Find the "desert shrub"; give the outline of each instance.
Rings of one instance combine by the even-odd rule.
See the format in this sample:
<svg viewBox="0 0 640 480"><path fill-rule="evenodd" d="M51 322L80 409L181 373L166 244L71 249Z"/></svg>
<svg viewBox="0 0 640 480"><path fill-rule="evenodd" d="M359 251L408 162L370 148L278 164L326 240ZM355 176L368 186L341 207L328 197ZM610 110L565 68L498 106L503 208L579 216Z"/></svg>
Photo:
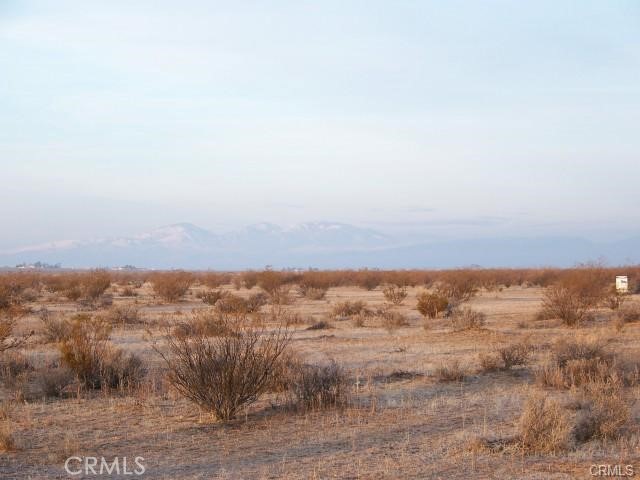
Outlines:
<svg viewBox="0 0 640 480"><path fill-rule="evenodd" d="M290 293L290 288L286 285L282 285L279 287L271 290L268 295L270 300L273 305L289 305L292 301Z"/></svg>
<svg viewBox="0 0 640 480"><path fill-rule="evenodd" d="M558 341L552 348L551 361L539 368L536 374L536 379L539 384L556 388L565 389L583 386L592 383L598 383L604 385L616 385L622 382L628 382L633 373L627 371L626 366L619 362L615 356L605 351L601 343L596 340L582 339L568 341L564 340Z"/></svg>
<svg viewBox="0 0 640 480"><path fill-rule="evenodd" d="M192 273L181 271L173 271L167 272L156 273L152 278L154 292L168 302L174 302L180 300L186 293L193 282L194 278Z"/></svg>
<svg viewBox="0 0 640 480"><path fill-rule="evenodd" d="M389 310L383 312L381 316L382 324L387 331L392 332L396 330L401 327L409 325L409 323L405 315L395 311Z"/></svg>
<svg viewBox="0 0 640 480"><path fill-rule="evenodd" d="M72 371L83 386L90 389L128 387L133 386L140 379L142 372L142 365L140 360L133 354L126 355L120 350L113 347L110 343L111 326L104 319L83 314L78 314L72 320L70 334L58 346L62 363Z"/></svg>
<svg viewBox="0 0 640 480"><path fill-rule="evenodd" d="M386 300L391 303L395 305L400 305L406 298L408 294L406 288L407 287L388 284L383 289L383 294Z"/></svg>
<svg viewBox="0 0 640 480"><path fill-rule="evenodd" d="M251 295L245 300L246 309L247 313L253 313L259 311L261 307L267 304L268 299L263 293L259 292Z"/></svg>
<svg viewBox="0 0 640 480"><path fill-rule="evenodd" d="M188 338L181 338L169 334L165 335L166 352L156 346L156 351L163 359L168 369L168 379L178 392L205 410L211 412L219 419L225 421L234 418L239 410L255 402L273 383L273 378L278 360L289 344L290 334L285 328L269 332L264 330L241 326L234 326L233 334L219 337L209 337L198 335Z"/></svg>
<svg viewBox="0 0 640 480"><path fill-rule="evenodd" d="M612 310L618 310L625 302L628 298L628 294L618 292L614 285L603 294L602 305Z"/></svg>
<svg viewBox="0 0 640 480"><path fill-rule="evenodd" d="M434 375L436 379L440 382L462 382L465 377L465 373L464 369L460 366L460 362L457 360L453 360L448 362L443 362L437 366L434 371Z"/></svg>
<svg viewBox="0 0 640 480"><path fill-rule="evenodd" d="M16 396L21 397L22 395L21 391L26 384L31 373L34 369L33 365L25 355L15 352L11 352L11 353L3 355L0 361L0 379L5 387L15 392L21 392Z"/></svg>
<svg viewBox="0 0 640 480"><path fill-rule="evenodd" d="M636 304L629 304L622 307L617 313L616 317L624 324L638 322L640 322L640 305Z"/></svg>
<svg viewBox="0 0 640 480"><path fill-rule="evenodd" d="M485 373L490 372L494 372L500 370L504 368L504 364L500 356L495 352L483 352L479 354L480 370Z"/></svg>
<svg viewBox="0 0 640 480"><path fill-rule="evenodd" d="M90 300L93 301L97 300L111 285L111 276L106 270L96 270L84 275L82 279L81 295Z"/></svg>
<svg viewBox="0 0 640 480"><path fill-rule="evenodd" d="M556 453L567 449L570 443L572 428L572 424L568 412L562 409L558 402L540 394L535 394L527 399L518 422L519 442L524 452L538 454Z"/></svg>
<svg viewBox="0 0 640 480"><path fill-rule="evenodd" d="M559 318L565 325L572 326L579 324L585 317L591 306L590 299L581 295L580 292L561 286L554 286L547 289L544 295L542 310L541 314L546 318Z"/></svg>
<svg viewBox="0 0 640 480"><path fill-rule="evenodd" d="M297 404L305 408L327 408L343 405L346 401L348 390L348 378L342 367L333 361L327 365L322 366L314 365L300 365L294 370L291 382L291 389L297 401Z"/></svg>
<svg viewBox="0 0 640 480"><path fill-rule="evenodd" d="M64 319L63 315L56 314L46 309L42 309L39 314L43 327L43 336L46 343L57 343L67 338L70 333L71 327L70 323Z"/></svg>
<svg viewBox="0 0 640 480"><path fill-rule="evenodd" d="M454 331L462 331L482 328L486 321L486 315L481 312L475 311L469 308L463 308L459 309L456 309L451 316L451 324Z"/></svg>
<svg viewBox="0 0 640 480"><path fill-rule="evenodd" d="M331 312L331 316L338 319L345 319L357 314L366 313L366 303L362 301L354 301L344 300L346 301L339 302L334 305Z"/></svg>
<svg viewBox="0 0 640 480"><path fill-rule="evenodd" d="M9 350L18 348L24 345L27 341L31 334L19 336L14 336L13 331L17 322L15 314L10 311L0 311L0 355Z"/></svg>
<svg viewBox="0 0 640 480"><path fill-rule="evenodd" d="M574 430L574 436L578 442L584 442L593 438L604 439L610 439L619 437L623 429L630 419L630 410L624 398L624 393L618 384L609 384L591 383L586 385L582 394L584 398L580 403L581 407Z"/></svg>
<svg viewBox="0 0 640 480"><path fill-rule="evenodd" d="M14 435L14 430L9 421L5 420L5 421L0 422L0 452L9 452L13 451L17 449L16 441Z"/></svg>
<svg viewBox="0 0 640 480"><path fill-rule="evenodd" d="M248 313L249 308L245 299L237 295L231 294L221 296L215 304L215 308L222 313L228 314L233 313L241 314Z"/></svg>
<svg viewBox="0 0 640 480"><path fill-rule="evenodd" d="M213 291L204 292L201 298L204 303L214 306L218 301L224 297L227 293L221 290L211 290Z"/></svg>
<svg viewBox="0 0 640 480"><path fill-rule="evenodd" d="M328 289L326 288L309 286L307 285L300 285L299 289L301 294L306 298L310 300L320 300L324 299Z"/></svg>
<svg viewBox="0 0 640 480"><path fill-rule="evenodd" d="M462 302L470 300L478 291L478 281L473 276L461 271L457 272L453 272L448 275L441 281L436 284L436 292L437 294L446 298L449 304L457 305Z"/></svg>
<svg viewBox="0 0 640 480"><path fill-rule="evenodd" d="M65 390L74 382L74 375L69 369L59 365L56 363L51 363L36 370L34 381L37 386L39 391L44 397L53 398L63 397Z"/></svg>
<svg viewBox="0 0 640 480"><path fill-rule="evenodd" d="M130 286L126 286L122 289L121 293L121 297L134 297L138 295L137 291L132 287Z"/></svg>
<svg viewBox="0 0 640 480"><path fill-rule="evenodd" d="M330 329L334 327L328 322L323 320L322 320L314 323L308 327L307 326L307 330L317 330Z"/></svg>
<svg viewBox="0 0 640 480"><path fill-rule="evenodd" d="M231 280L231 274L227 273L212 272L208 272L201 275L200 280L203 284L211 288L215 289L230 282Z"/></svg>
<svg viewBox="0 0 640 480"><path fill-rule="evenodd" d="M230 327L231 321L236 323L244 321L244 318L239 318L237 317L232 319L227 315L215 310L202 310L193 312L192 326L193 330L192 335L217 336L232 335L234 331Z"/></svg>
<svg viewBox="0 0 640 480"><path fill-rule="evenodd" d="M137 306L121 304L122 305L117 305L108 310L103 316L106 321L113 325L116 324L127 325L137 324L141 322L140 310Z"/></svg>
<svg viewBox="0 0 640 480"><path fill-rule="evenodd" d="M417 309L425 318L436 318L440 313L445 311L449 305L449 302L445 296L433 293L423 292L418 295Z"/></svg>
<svg viewBox="0 0 640 480"><path fill-rule="evenodd" d="M531 346L526 342L522 342L520 343L516 343L499 348L497 352L502 361L503 368L508 370L515 366L523 366L528 363L532 350Z"/></svg>
<svg viewBox="0 0 640 480"><path fill-rule="evenodd" d="M360 328L365 326L367 318L367 315L360 313L361 314L357 314L352 317L352 321L354 326Z"/></svg>

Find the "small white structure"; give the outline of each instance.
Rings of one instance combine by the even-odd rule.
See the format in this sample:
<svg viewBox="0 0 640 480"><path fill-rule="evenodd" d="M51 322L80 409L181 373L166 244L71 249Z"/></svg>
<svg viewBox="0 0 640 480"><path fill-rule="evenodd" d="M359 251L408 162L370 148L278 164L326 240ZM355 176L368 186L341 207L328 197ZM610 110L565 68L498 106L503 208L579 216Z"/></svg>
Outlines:
<svg viewBox="0 0 640 480"><path fill-rule="evenodd" d="M620 293L628 293L628 277L626 276L616 276L616 291Z"/></svg>

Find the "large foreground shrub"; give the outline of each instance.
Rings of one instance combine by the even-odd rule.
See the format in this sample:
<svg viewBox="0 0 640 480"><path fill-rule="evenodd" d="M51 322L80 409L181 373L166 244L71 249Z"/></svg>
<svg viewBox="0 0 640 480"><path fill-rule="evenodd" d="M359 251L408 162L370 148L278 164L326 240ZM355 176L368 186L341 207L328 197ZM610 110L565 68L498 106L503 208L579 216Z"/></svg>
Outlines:
<svg viewBox="0 0 640 480"><path fill-rule="evenodd" d="M269 332L263 329L258 329L235 324L227 326L228 334L211 338L199 333L190 337L168 334L164 337L167 347L166 351L156 345L156 350L167 364L169 381L181 394L221 420L225 421L234 418L240 409L255 402L273 383L273 377L278 370L277 363L290 342L290 333L285 329L279 329Z"/></svg>

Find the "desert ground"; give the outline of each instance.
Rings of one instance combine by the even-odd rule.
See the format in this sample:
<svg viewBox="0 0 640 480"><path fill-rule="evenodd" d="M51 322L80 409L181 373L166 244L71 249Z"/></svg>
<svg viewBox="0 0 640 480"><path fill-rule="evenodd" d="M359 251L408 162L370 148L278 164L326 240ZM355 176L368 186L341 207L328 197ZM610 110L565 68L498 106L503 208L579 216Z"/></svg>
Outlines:
<svg viewBox="0 0 640 480"><path fill-rule="evenodd" d="M640 476L640 385L630 375L613 394L629 411L610 434L592 435L580 442L573 437L555 452L522 447L522 417L528 400L552 399L575 431L577 419L585 414L583 385L554 388L539 381L539 370L549 362L560 339L596 344L607 354L624 360L627 374L640 362L640 323L616 323L616 311L599 306L577 326L567 326L560 319L539 317L546 287L522 285L489 289L481 288L460 306L485 314L482 324L466 328L453 328L451 319L442 315L427 319L416 310L417 297L426 287L407 287L407 295L397 306L387 302L380 285L370 290L354 286L330 287L322 299L307 299L295 285L288 287L287 299L277 306L268 303L261 307L263 329L273 329L279 314L285 312L291 334L288 351L306 363L322 366L335 361L346 377L345 400L339 404L315 408L298 408L286 391L267 391L228 422L219 420L181 395L166 379L164 361L154 348L163 350L162 332L180 322L191 322L197 313L216 310L200 298L212 288L195 281L182 298L168 303L155 292L151 281L129 287L114 282L107 290L109 304L87 305L46 289L24 302L25 312L18 317L12 336L29 339L4 353L5 357L26 359L31 370L3 383L0 392L4 449L0 451L0 477L21 479L96 478L91 472L71 475L63 469L67 457L144 457L144 479L356 479L495 478L551 479L593 478L593 465L632 466ZM119 308L136 312L133 319L113 320L110 343L141 358L145 371L144 380L135 389L83 389L72 380L54 396L44 394L38 385L38 375L49 375L44 367L59 363L58 343L46 340L41 312L57 318L70 318L79 313L98 317ZM487 359L509 345L526 345L526 358L510 368L487 365ZM345 301L366 303L364 314L336 316L335 305ZM260 291L226 284L214 289L245 298ZM626 297L625 308L640 306L640 294ZM385 321L384 312L397 312L397 322ZM327 322L326 328L309 329L320 321ZM122 478L117 475L102 474L97 478Z"/></svg>

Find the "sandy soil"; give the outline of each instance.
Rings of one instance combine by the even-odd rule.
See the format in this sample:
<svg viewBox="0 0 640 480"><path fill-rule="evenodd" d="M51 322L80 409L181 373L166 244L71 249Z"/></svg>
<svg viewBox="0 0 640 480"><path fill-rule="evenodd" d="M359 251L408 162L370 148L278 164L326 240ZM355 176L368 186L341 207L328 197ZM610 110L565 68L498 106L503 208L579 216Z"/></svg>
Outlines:
<svg viewBox="0 0 640 480"><path fill-rule="evenodd" d="M305 324L294 326L292 348L310 362L338 361L349 371L353 392L348 408L307 412L294 411L273 395L267 395L232 423L218 424L166 387L155 369L162 364L149 345L143 325L116 326L112 338L116 344L141 356L157 376L157 383L131 395L83 395L62 399L37 399L11 404L9 415L17 450L0 454L0 478L33 479L70 478L97 478L93 475L69 476L63 469L64 460L71 455L103 457L144 457L145 478L188 479L287 479L512 478L542 479L589 478L591 464L631 464L640 473L638 387L629 392L634 402L631 421L623 437L614 441L591 441L559 456L534 456L511 453L475 453L468 447L474 437L504 439L514 435L523 402L532 390L543 390L534 384L533 370L547 358L549 345L558 338L592 333L606 341L611 350L637 356L640 325L632 323L617 333L604 310L578 330L562 326L556 321L535 321L542 294L541 289L514 287L500 291L479 293L468 305L487 314L485 329L453 333L446 319L431 321L428 329L415 309L417 289L412 290L402 306L392 307L406 315L410 324L389 332L375 321L358 328L349 320L332 322L333 329L310 331ZM298 297L287 308L318 320L326 316L335 302L343 300L363 300L374 310L385 302L381 289L334 288L319 302ZM531 364L509 372L479 373L478 353L527 338L536 348ZM143 285L137 298L115 297L115 303L136 303L148 325L180 310L185 318L193 308L206 308L192 290L186 300L176 305L164 305L153 297L149 285ZM468 372L464 382L439 383L433 373L438 364L458 359ZM36 363L56 356L54 346L33 342L24 353ZM42 307L71 314L78 306L50 297L31 305L36 310ZM22 319L20 327L24 331L41 328L36 314ZM11 392L3 390L0 394L7 402ZM570 395L548 390L547 395Z"/></svg>

